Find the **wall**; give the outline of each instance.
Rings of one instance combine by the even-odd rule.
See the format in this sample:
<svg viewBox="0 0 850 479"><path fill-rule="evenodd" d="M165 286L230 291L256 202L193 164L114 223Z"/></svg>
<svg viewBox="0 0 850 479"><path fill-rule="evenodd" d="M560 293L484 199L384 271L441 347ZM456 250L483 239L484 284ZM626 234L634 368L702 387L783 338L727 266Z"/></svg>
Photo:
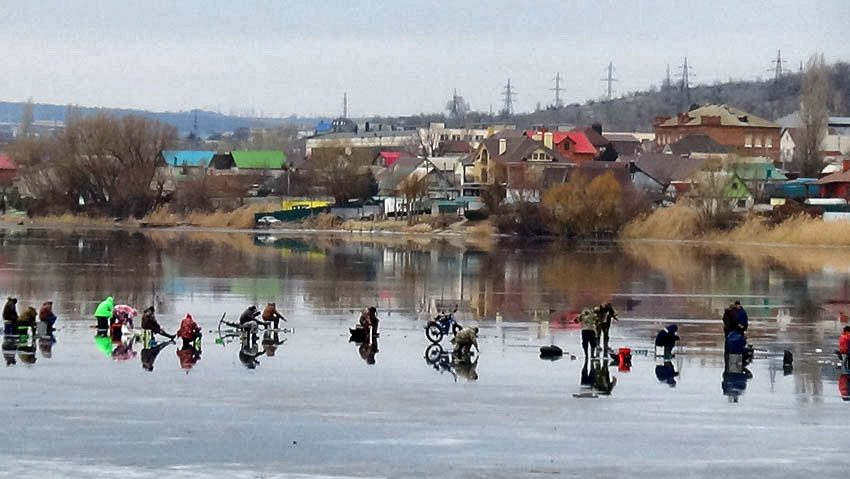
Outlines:
<svg viewBox="0 0 850 479"><path fill-rule="evenodd" d="M741 156L765 156L776 162L780 161L780 128L741 126L719 126L697 125L692 126L678 125L676 126L655 126L656 144L660 149L668 144L673 143L682 137L696 135L705 135L721 145L731 147L735 153ZM757 136L762 138L760 147L744 147L747 134L752 136L754 145ZM771 148L766 147L765 137L771 137Z"/></svg>

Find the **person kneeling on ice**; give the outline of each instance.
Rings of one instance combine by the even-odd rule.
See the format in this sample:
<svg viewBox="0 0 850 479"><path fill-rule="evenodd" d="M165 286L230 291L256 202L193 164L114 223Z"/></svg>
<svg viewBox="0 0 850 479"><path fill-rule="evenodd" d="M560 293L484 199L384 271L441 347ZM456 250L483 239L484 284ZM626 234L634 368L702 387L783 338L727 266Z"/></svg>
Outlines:
<svg viewBox="0 0 850 479"><path fill-rule="evenodd" d="M279 320L287 321L285 317L279 313L276 307L276 303L268 303L263 312L261 318L267 323L271 323L274 329L279 329Z"/></svg>
<svg viewBox="0 0 850 479"><path fill-rule="evenodd" d="M663 353L665 358L669 358L673 356L672 351L676 343L680 338L677 334L678 326L674 324L661 330L656 337L655 344L656 347L663 347Z"/></svg>
<svg viewBox="0 0 850 479"><path fill-rule="evenodd" d="M181 322L180 327L176 335L182 339L182 348L190 348L194 346L194 343L197 338L201 337L201 329L193 319L191 315L187 313L185 318Z"/></svg>
<svg viewBox="0 0 850 479"><path fill-rule="evenodd" d="M477 340L477 337L479 329L476 327L466 327L460 330L451 341L455 344L454 353L458 354L469 355L471 351L471 347L475 346L476 352L480 352Z"/></svg>
<svg viewBox="0 0 850 479"><path fill-rule="evenodd" d="M17 323L18 327L31 327L35 328L36 326L37 313L35 309L30 306L21 314L19 318Z"/></svg>
<svg viewBox="0 0 850 479"><path fill-rule="evenodd" d="M252 338L256 337L260 323L267 327L269 327L269 323L263 321L257 318L260 314L255 305L250 305L241 315L239 321L240 326L244 331L248 331L252 334Z"/></svg>
<svg viewBox="0 0 850 479"><path fill-rule="evenodd" d="M175 339L175 335L169 334L162 329L155 317L155 311L154 306L150 306L149 308L145 309L142 316L141 325L142 329L151 331L153 333L159 334L172 340Z"/></svg>
<svg viewBox="0 0 850 479"><path fill-rule="evenodd" d="M57 318L52 309L53 305L52 301L45 301L39 310L38 317L39 321L46 323L48 326L48 331L52 329L54 325Z"/></svg>

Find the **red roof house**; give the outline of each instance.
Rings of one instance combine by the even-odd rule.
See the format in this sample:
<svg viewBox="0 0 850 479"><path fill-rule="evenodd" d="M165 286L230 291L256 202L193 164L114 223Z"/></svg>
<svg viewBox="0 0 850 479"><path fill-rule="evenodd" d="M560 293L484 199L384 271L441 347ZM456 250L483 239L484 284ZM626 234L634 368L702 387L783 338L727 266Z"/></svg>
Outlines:
<svg viewBox="0 0 850 479"><path fill-rule="evenodd" d="M11 186L16 177L17 172L17 168L8 155L0 154L0 188L5 188Z"/></svg>
<svg viewBox="0 0 850 479"><path fill-rule="evenodd" d="M570 162L579 163L587 161L593 161L599 153L583 131L559 131L552 132L554 149ZM534 139L540 140L545 132L543 131L533 131L529 130L524 133Z"/></svg>

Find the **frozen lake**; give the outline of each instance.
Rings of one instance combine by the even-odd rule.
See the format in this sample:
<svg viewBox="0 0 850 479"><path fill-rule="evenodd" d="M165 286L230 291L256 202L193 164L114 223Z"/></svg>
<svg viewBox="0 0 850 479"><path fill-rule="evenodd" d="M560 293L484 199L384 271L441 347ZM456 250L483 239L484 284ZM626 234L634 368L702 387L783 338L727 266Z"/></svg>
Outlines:
<svg viewBox="0 0 850 479"><path fill-rule="evenodd" d="M4 344L4 355L16 362L0 370L0 412L7 440L0 477L423 477L725 477L738 474L768 477L846 477L850 405L839 394L840 373L831 355L843 325L838 314L850 311L850 270L829 263L819 267L799 260L810 253L787 248L759 260L691 245L575 245L513 242L483 249L399 239L288 238L246 234L154 231L149 233L20 229L0 231L0 294L19 298L18 309L52 299L59 318L54 343L40 339L33 350ZM622 320L612 327L611 347L650 350L654 334L669 323L678 323L684 347L669 364L658 363L652 355L635 354L630 372L607 367L616 384L610 395L582 398L583 363L579 330L563 319L583 306L611 299ZM173 343L157 351L129 344L96 341L91 316L98 301L109 295L140 310L156 304L160 324L173 331L188 311L205 330L200 358L192 368ZM234 320L248 304L262 305L274 300L295 331L281 335L282 345L267 347L254 370L243 366L240 341L216 341L214 330L222 313ZM423 325L439 304L459 305L458 322L480 327L481 356L476 364L428 363ZM720 317L724 306L739 298L751 319L749 340L761 351L749 368L753 376L733 393L725 386ZM371 348L348 342L347 328L355 323L359 309L376 304L381 322L380 342ZM555 343L576 356L552 362L538 358L538 347ZM781 354L786 348L795 354L794 372L783 372ZM602 374L606 362L586 366ZM847 257L847 250L831 250L835 256Z"/></svg>

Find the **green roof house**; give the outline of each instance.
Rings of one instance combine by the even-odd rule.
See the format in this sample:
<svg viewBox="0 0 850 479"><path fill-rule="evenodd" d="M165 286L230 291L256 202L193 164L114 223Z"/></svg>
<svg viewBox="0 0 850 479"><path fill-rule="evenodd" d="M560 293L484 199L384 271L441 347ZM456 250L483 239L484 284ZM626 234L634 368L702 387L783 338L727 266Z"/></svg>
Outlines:
<svg viewBox="0 0 850 479"><path fill-rule="evenodd" d="M283 152L279 151L271 151L253 150L251 151L233 151L229 153L216 154L212 159L210 166L217 170L229 170L235 168L239 170L279 170L284 168L287 164L286 158Z"/></svg>

